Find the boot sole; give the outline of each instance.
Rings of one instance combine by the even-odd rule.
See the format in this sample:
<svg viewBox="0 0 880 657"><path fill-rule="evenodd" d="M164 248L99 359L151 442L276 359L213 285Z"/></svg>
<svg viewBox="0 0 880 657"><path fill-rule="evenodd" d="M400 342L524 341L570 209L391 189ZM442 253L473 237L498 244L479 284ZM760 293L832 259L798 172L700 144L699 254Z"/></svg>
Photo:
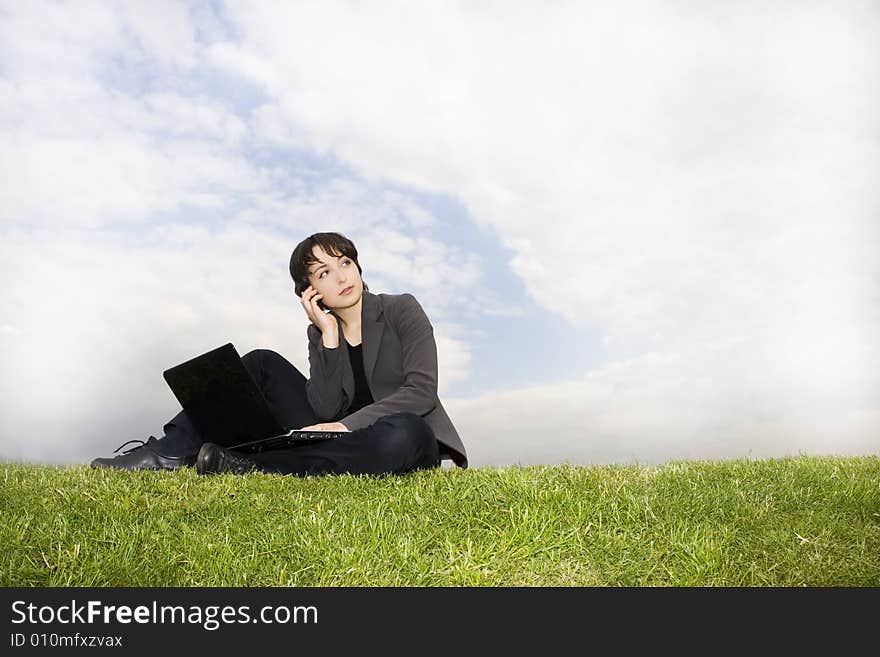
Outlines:
<svg viewBox="0 0 880 657"><path fill-rule="evenodd" d="M95 459L90 462L90 467L97 469L109 469L123 471L150 470L153 471L175 471L184 467L192 467L196 465L196 457L189 457L182 460L179 465L174 465L173 467L159 466L126 467L112 461L114 460L101 458Z"/></svg>
<svg viewBox="0 0 880 657"><path fill-rule="evenodd" d="M211 445L205 444L199 451L195 464L196 471L200 474L210 474L215 473L219 461L216 457L218 454L217 450Z"/></svg>

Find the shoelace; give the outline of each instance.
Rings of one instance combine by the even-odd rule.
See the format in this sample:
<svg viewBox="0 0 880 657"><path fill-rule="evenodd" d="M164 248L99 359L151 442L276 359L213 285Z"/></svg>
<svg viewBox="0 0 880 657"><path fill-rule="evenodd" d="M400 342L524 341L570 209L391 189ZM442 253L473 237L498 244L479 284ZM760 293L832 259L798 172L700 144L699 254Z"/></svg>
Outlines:
<svg viewBox="0 0 880 657"><path fill-rule="evenodd" d="M147 441L140 440L138 439L134 439L127 441L114 450L114 454L130 443L136 442L141 444L137 446L124 451L123 450L123 454L127 454L136 450L140 449L157 440L152 434Z"/></svg>

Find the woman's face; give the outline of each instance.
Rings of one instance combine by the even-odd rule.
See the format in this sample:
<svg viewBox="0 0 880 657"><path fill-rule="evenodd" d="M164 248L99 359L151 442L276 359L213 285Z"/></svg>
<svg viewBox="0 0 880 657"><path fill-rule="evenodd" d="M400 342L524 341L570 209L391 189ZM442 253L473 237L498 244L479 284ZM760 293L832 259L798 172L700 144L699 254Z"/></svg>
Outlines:
<svg viewBox="0 0 880 657"><path fill-rule="evenodd" d="M319 262L310 266L309 282L322 296L321 301L327 309L345 308L355 305L360 299L363 292L363 283L356 265L352 259L344 255L336 256L329 255L319 246L314 246L312 252ZM343 294L344 289L351 288L347 293Z"/></svg>

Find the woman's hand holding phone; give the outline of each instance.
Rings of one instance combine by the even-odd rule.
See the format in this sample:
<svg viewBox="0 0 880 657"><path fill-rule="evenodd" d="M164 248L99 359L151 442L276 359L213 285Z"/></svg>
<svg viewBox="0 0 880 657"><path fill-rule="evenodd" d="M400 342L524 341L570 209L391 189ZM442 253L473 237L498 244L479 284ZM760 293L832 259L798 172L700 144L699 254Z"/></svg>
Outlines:
<svg viewBox="0 0 880 657"><path fill-rule="evenodd" d="M324 334L330 331L338 331L338 326L335 317L325 312L319 304L319 300L323 295L319 294L312 286L308 286L303 292L301 296L301 302L306 313L310 321Z"/></svg>

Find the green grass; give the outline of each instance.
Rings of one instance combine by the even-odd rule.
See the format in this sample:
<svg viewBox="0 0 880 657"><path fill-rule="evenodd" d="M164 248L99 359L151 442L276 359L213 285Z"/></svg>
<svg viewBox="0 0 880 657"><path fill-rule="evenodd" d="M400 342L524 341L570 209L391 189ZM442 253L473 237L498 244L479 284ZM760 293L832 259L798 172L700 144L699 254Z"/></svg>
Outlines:
<svg viewBox="0 0 880 657"><path fill-rule="evenodd" d="M438 470L381 478L352 475L302 478L263 474L200 476L193 471L129 473L73 467L0 463L0 586L470 586L880 586L880 457L799 457L759 461L671 462L661 466L545 466Z"/></svg>

